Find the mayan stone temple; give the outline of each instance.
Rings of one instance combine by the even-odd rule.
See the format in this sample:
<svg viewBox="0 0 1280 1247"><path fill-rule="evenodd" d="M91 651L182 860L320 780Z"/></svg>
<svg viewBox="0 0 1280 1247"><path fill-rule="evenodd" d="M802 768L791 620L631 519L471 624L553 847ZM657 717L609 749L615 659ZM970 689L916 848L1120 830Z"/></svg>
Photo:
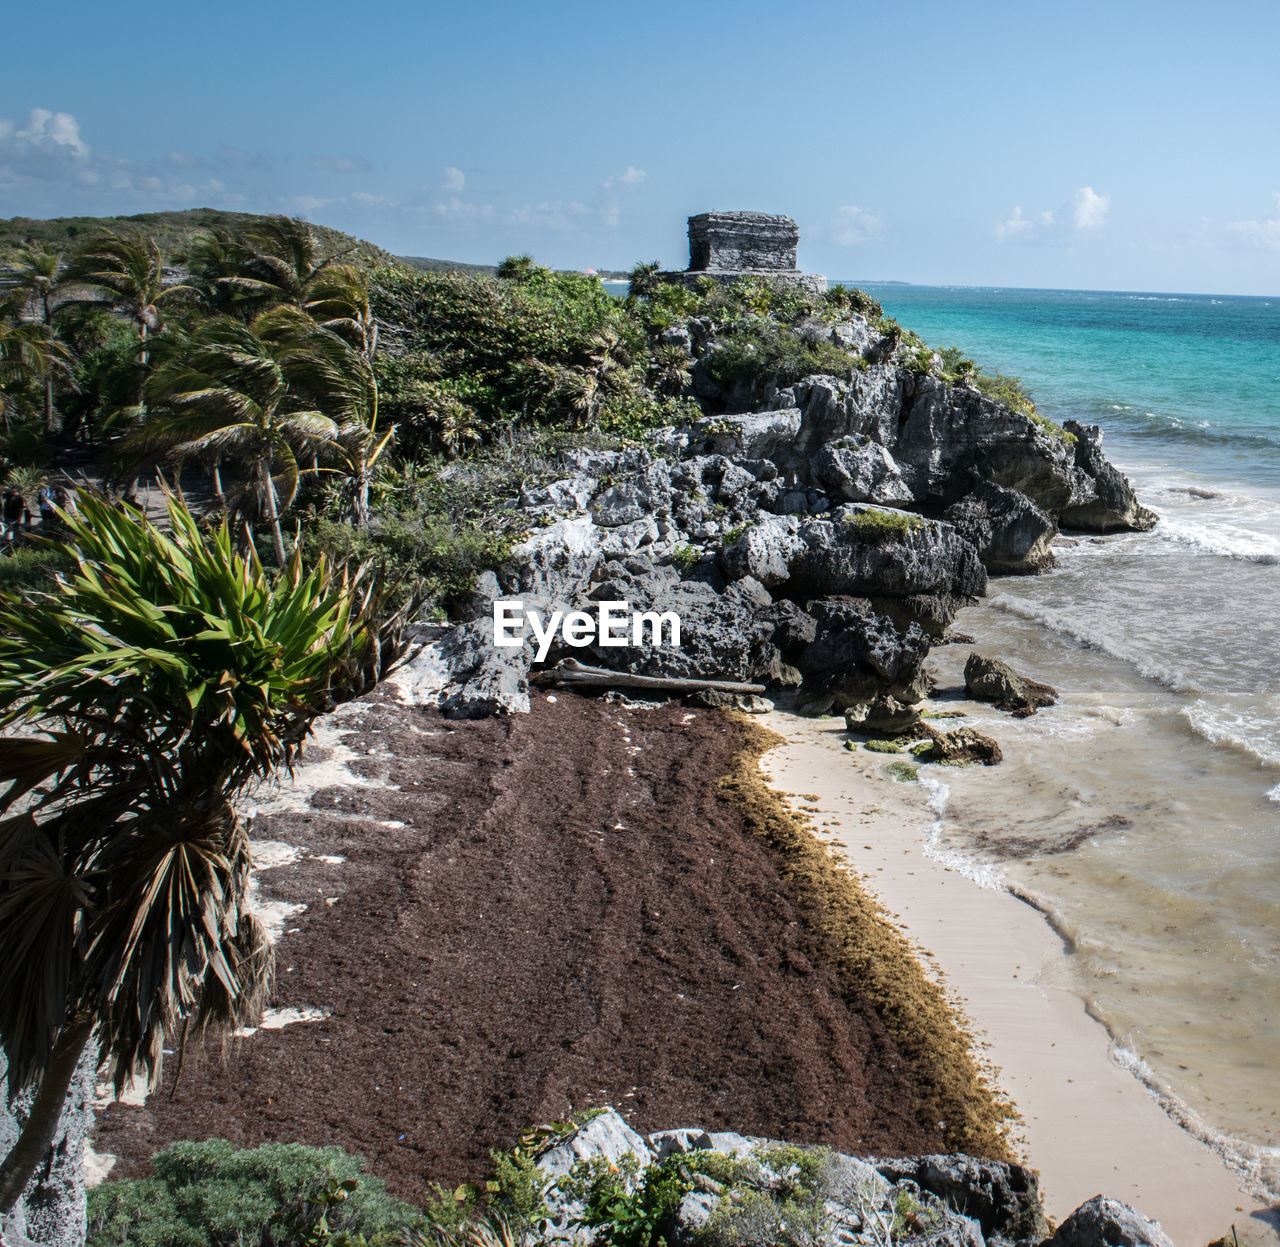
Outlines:
<svg viewBox="0 0 1280 1247"><path fill-rule="evenodd" d="M795 221L786 216L752 212L708 212L688 218L690 261L687 271L665 271L658 276L665 281L692 286L705 276L726 284L745 277L759 277L820 293L827 289L825 276L800 272L796 267L799 231Z"/></svg>

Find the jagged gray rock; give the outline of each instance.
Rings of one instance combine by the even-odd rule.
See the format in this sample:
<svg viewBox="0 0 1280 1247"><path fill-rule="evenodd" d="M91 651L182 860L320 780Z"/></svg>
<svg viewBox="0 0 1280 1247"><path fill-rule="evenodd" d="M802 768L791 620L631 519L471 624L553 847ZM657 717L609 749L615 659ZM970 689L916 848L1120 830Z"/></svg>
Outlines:
<svg viewBox="0 0 1280 1247"><path fill-rule="evenodd" d="M1044 1247L1173 1247L1172 1241L1157 1222L1152 1221L1122 1202L1102 1195L1096 1195L1078 1208L1062 1223Z"/></svg>
<svg viewBox="0 0 1280 1247"><path fill-rule="evenodd" d="M1048 515L1023 494L988 481L982 483L972 492L946 510L943 518L974 545L988 571L1020 574L1035 573L1051 568L1055 561L1051 548L1058 527Z"/></svg>
<svg viewBox="0 0 1280 1247"><path fill-rule="evenodd" d="M869 502L897 506L913 503L914 497L894 459L885 448L864 435L856 435L825 445L814 454L809 463L809 477L813 482L839 500L850 502Z"/></svg>
<svg viewBox="0 0 1280 1247"><path fill-rule="evenodd" d="M1036 713L1039 708L1054 704L1057 699L1056 691L1051 687L1020 675L1001 660L988 658L972 651L966 661L964 675L967 692L975 699L992 703L999 709L1010 711L1016 717L1027 717Z"/></svg>
<svg viewBox="0 0 1280 1247"><path fill-rule="evenodd" d="M610 1108L588 1122L566 1139L554 1145L538 1157L537 1166L549 1181L545 1197L548 1216L544 1231L545 1238L592 1242L596 1233L579 1223L585 1214L585 1201L561 1188L560 1180L567 1177L579 1162L601 1159L616 1166L627 1157L632 1157L643 1167L652 1163L655 1157L642 1136L635 1132L614 1109Z"/></svg>
<svg viewBox="0 0 1280 1247"><path fill-rule="evenodd" d="M1098 426L1086 426L1074 420L1064 422L1064 429L1076 437L1075 457L1077 465L1094 481L1095 497L1065 509L1061 518L1065 526L1088 531L1105 532L1130 530L1149 531L1157 521L1157 515L1139 503L1129 482L1105 457L1101 451L1102 431Z"/></svg>
<svg viewBox="0 0 1280 1247"><path fill-rule="evenodd" d="M1021 1165L980 1159L956 1153L871 1161L877 1172L893 1184L908 1179L979 1222L985 1236L996 1236L1010 1242L1039 1242L1049 1235L1050 1227L1044 1215L1038 1176L1035 1171Z"/></svg>

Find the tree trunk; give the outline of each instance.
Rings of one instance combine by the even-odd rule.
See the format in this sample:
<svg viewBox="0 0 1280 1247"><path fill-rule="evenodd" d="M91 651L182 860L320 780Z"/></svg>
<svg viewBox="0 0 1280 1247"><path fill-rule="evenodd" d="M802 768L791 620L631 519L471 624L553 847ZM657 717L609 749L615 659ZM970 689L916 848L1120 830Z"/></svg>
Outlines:
<svg viewBox="0 0 1280 1247"><path fill-rule="evenodd" d="M212 484L215 496L220 506L225 507L225 498L220 471L220 460L214 460L212 467Z"/></svg>
<svg viewBox="0 0 1280 1247"><path fill-rule="evenodd" d="M286 557L278 511L275 489L268 461L262 460L259 466L260 487L263 491L268 519L270 523L274 549L279 567L283 569L286 562Z"/></svg>
<svg viewBox="0 0 1280 1247"><path fill-rule="evenodd" d="M54 1047L29 1113L28 1119L11 1151L0 1165L0 1219L9 1213L22 1196L31 1178L44 1159L54 1137L70 1085L81 1055L93 1031L93 1019L86 1019L65 1028Z"/></svg>
<svg viewBox="0 0 1280 1247"><path fill-rule="evenodd" d="M44 411L46 432L51 434L57 431L57 425L53 403L53 388L52 373L45 377L44 388Z"/></svg>

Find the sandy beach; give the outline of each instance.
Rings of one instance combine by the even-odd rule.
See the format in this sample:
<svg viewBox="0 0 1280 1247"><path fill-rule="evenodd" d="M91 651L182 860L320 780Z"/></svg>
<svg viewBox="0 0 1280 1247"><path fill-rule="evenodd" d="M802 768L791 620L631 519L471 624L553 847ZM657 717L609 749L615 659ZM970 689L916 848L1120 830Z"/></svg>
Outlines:
<svg viewBox="0 0 1280 1247"><path fill-rule="evenodd" d="M892 780L884 755L845 751L846 732L840 719L806 719L775 712L762 721L787 741L762 759L765 776L813 821L816 832L875 893L964 1011L995 1074L995 1084L1017 1105L1021 1118L1013 1133L1018 1149L1041 1174L1047 1213L1057 1219L1099 1192L1121 1199L1160 1221L1179 1247L1197 1247L1235 1229L1242 1242L1275 1243L1275 1233L1258 1214L1265 1207L1211 1149L1177 1126L1139 1082L1112 1058L1110 1037L1070 987L1070 969L1062 942L1037 910L1006 891L982 886L927 855L928 791Z"/></svg>

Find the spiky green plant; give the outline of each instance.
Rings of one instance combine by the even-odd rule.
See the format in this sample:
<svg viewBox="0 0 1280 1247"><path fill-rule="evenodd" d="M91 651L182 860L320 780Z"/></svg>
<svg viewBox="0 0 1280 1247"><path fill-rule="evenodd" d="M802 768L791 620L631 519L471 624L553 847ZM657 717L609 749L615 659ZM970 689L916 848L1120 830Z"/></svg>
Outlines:
<svg viewBox="0 0 1280 1247"><path fill-rule="evenodd" d="M74 1068L91 1037L118 1090L136 1072L157 1082L165 1033L187 1025L194 1036L251 1022L260 1007L269 978L270 956L264 933L245 907L250 865L247 835L232 803L244 784L292 764L315 716L374 679L396 620L382 624L385 593L360 570L350 574L319 555L305 572L297 553L277 574L264 569L252 548L237 553L226 521L206 537L185 507L170 499L168 535L131 509L115 510L100 495L80 494L79 515L67 512L65 549L78 566L54 591L0 601L0 729L15 729L0 755L0 929L0 1042L7 1056L10 1091L36 1088L28 1125L0 1167L0 1216L13 1205L47 1150Z"/></svg>

